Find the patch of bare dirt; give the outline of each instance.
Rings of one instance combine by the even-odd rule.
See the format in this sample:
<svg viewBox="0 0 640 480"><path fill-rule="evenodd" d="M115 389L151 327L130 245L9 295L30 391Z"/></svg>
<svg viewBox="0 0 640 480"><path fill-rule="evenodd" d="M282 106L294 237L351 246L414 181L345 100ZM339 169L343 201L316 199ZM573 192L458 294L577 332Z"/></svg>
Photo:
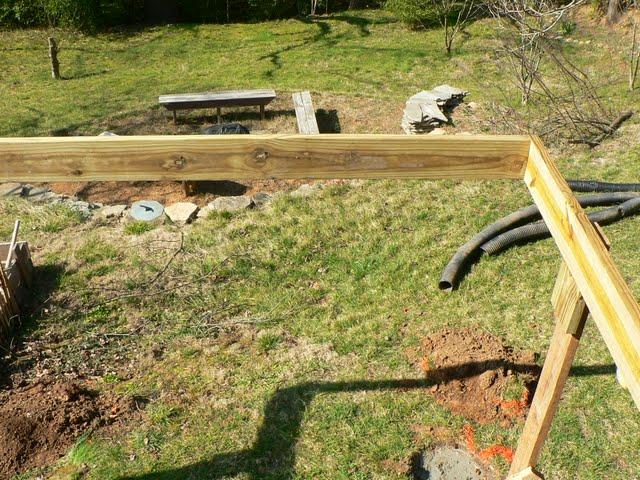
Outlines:
<svg viewBox="0 0 640 480"><path fill-rule="evenodd" d="M207 181L195 182L195 193L191 195L186 195L181 182L173 181L103 182L59 183L48 184L49 188L57 193L70 196L75 196L83 200L94 203L113 204L130 204L139 200L155 200L166 205L177 202L186 201L193 202L200 206L205 205L214 199L221 196L253 195L259 192L275 193L281 191L292 191L309 180L246 180L241 182L231 181Z"/></svg>
<svg viewBox="0 0 640 480"><path fill-rule="evenodd" d="M434 384L429 390L438 403L455 413L479 423L486 423L497 420L508 423L516 419L524 417L541 370L535 362L535 353L528 351L517 351L503 343L501 339L489 333L472 328L456 329L448 328L423 338L421 349L420 367Z"/></svg>
<svg viewBox="0 0 640 480"><path fill-rule="evenodd" d="M137 409L136 403L131 397L121 398L109 394L101 395L79 382L53 382L41 381L22 388L0 393L0 478L8 478L33 468L45 466L55 461L66 452L83 433L96 428L114 424L130 417Z"/></svg>

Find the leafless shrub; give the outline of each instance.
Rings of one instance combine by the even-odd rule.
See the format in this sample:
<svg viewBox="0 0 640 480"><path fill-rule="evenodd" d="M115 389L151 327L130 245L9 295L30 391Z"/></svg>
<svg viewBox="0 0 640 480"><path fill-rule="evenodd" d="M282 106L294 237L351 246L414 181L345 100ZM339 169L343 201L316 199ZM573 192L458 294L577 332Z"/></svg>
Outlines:
<svg viewBox="0 0 640 480"><path fill-rule="evenodd" d="M547 136L559 136L573 143L582 143L594 146L613 133L630 114L616 116L602 99L587 73L563 54L562 37L559 33L561 23L573 9L582 4L586 0L573 0L562 5L550 0L489 0L488 9L500 24L501 54L512 71L515 82L520 92L523 106L534 101L538 117L535 127L537 133Z"/></svg>

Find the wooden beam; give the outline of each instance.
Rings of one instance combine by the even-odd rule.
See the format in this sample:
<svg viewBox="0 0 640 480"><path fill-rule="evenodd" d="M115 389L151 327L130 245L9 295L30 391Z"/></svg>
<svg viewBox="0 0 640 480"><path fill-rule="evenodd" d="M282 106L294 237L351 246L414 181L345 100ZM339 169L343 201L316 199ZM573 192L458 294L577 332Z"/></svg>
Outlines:
<svg viewBox="0 0 640 480"><path fill-rule="evenodd" d="M543 476L530 467L529 467L517 473L508 477L508 480L544 480Z"/></svg>
<svg viewBox="0 0 640 480"><path fill-rule="evenodd" d="M517 473L536 466L543 446L546 439L571 367L589 312L580 292L564 260L560 266L551 300L556 324L549 348L536 390L514 458L510 468L510 480L517 478ZM607 249L611 246L604 234L599 228L598 234Z"/></svg>
<svg viewBox="0 0 640 480"><path fill-rule="evenodd" d="M0 138L0 181L36 182L40 181L153 180L202 180L292 178L366 178L483 179L522 178L528 157L530 138L523 136L437 136L377 135L349 135L321 134L312 135L130 136L30 138Z"/></svg>
<svg viewBox="0 0 640 480"><path fill-rule="evenodd" d="M564 179L550 158L540 140L534 137L531 143L531 150L524 178L533 198L553 236L567 267L588 307L615 362L628 385L632 397L640 409L640 309L597 232L576 200Z"/></svg>

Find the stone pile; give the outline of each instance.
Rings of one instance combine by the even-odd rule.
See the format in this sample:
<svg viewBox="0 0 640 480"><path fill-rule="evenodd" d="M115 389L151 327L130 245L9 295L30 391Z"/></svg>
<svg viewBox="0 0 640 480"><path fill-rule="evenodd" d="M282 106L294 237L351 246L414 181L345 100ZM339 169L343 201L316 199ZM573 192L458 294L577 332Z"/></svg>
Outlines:
<svg viewBox="0 0 640 480"><path fill-rule="evenodd" d="M443 124L449 123L449 118L445 114L463 101L468 92L462 90L448 85L441 85L429 90L421 91L407 100L401 124L404 131L408 134L414 134L427 133Z"/></svg>

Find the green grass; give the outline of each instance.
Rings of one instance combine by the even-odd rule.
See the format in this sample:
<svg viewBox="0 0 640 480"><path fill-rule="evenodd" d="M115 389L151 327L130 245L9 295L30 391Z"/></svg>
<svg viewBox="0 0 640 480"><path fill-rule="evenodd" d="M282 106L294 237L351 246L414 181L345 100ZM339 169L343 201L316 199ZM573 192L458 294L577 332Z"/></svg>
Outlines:
<svg viewBox="0 0 640 480"><path fill-rule="evenodd" d="M145 415L109 438L98 431L88 435L46 473L55 478L116 479L253 478L286 479L406 478L384 466L387 460L400 461L436 440L415 435L415 426L443 427L459 442L466 420L439 406L427 392L406 382L423 376L406 351L417 348L422 337L447 326L483 329L505 338L513 347L545 353L553 327L549 300L560 257L551 240L516 248L475 265L456 293L445 294L436 289L441 270L457 247L486 224L531 201L522 182L372 181L331 185L306 199L277 195L270 207L205 218L186 230L184 250L163 270L180 243L180 232L173 226L159 228L135 222L113 225L83 219L65 207L10 200L0 201L0 233L7 238L14 218L21 218L39 270L37 294L50 299L48 311L36 314L23 336L46 343L48 357L64 360L60 369L88 375L95 371L99 388L149 399ZM58 31L64 82L49 80L43 31L3 31L0 135L41 135L88 131L106 118L135 116L155 107L157 94L219 88L270 87L340 93L350 98L400 102L414 92L443 82L473 88L474 101L506 100L481 84L503 85L507 80L488 54L490 22L475 23L451 60L442 55L439 31L410 32L381 12L364 12L305 21L294 20L245 25L181 25L91 36ZM610 357L594 323L590 321L539 467L549 479L632 479L640 469L640 417L629 395L616 385ZM636 180L640 175L640 150L629 135L594 151L570 150L557 156L565 174L612 180ZM640 296L639 217L606 228L614 256L636 296ZM499 443L514 447L522 426L474 425L478 447ZM575 54L592 63L601 50L575 46ZM95 340L105 333L128 333L107 345ZM636 104L634 96L620 90L618 100ZM623 80L623 68L615 66L606 74ZM519 388L507 393L517 399Z"/></svg>
<svg viewBox="0 0 640 480"><path fill-rule="evenodd" d="M275 87L280 90L310 89L314 91L358 94L371 97L402 99L425 87L445 82L469 85L475 78L496 79L496 68L483 58L490 31L484 23L478 23L470 28L471 36L457 46L455 62L449 60L440 48L441 32L411 32L384 12L349 13L311 20L287 20L248 25L178 25L88 36L64 31L53 32L59 40L61 69L65 80L57 82L50 78L46 46L47 32L35 30L0 32L0 39L5 47L0 50L0 62L3 66L3 80L0 84L0 106L4 113L0 121L0 136L15 136L59 134L88 128L93 122L108 117L126 116L157 108L157 96L163 94L230 88Z"/></svg>

